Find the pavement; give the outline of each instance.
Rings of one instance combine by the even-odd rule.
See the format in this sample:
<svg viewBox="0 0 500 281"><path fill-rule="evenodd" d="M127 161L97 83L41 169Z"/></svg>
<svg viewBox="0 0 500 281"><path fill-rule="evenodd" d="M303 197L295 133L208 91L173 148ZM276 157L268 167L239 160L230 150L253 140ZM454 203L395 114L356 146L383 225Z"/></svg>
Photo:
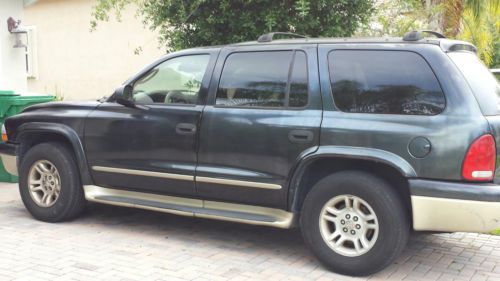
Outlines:
<svg viewBox="0 0 500 281"><path fill-rule="evenodd" d="M0 280L218 280L419 280L500 280L500 236L458 233L450 234L413 234L407 248L394 264L377 274L363 278L353 278L329 272L318 263L304 245L299 230L285 230L177 216L167 214L95 204L91 204L83 216L71 222L52 224L36 221L25 210L18 193L17 185L0 183Z"/></svg>

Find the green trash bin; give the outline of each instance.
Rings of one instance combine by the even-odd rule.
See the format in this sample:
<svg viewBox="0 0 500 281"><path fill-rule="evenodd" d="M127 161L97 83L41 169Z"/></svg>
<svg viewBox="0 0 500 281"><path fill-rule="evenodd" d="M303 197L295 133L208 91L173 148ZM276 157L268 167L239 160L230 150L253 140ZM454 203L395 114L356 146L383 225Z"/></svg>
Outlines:
<svg viewBox="0 0 500 281"><path fill-rule="evenodd" d="M0 126L2 126L6 118L12 116L21 112L25 108L31 105L46 102L53 101L55 97L54 96L30 95L19 95L12 91L0 91ZM18 177L11 175L5 171L2 161L0 161L0 182L18 182Z"/></svg>

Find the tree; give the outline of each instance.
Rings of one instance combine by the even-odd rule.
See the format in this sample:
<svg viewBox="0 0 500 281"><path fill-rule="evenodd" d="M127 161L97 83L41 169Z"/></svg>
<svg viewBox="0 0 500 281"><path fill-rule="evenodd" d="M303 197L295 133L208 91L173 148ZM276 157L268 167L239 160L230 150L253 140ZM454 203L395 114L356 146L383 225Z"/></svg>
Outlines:
<svg viewBox="0 0 500 281"><path fill-rule="evenodd" d="M459 34L456 36L460 39L468 41L475 45L478 49L478 55L485 63L487 65L495 67L499 66L500 54L500 9L492 4L494 3L484 2L484 6L480 12L480 16L474 15L475 11L469 8L465 9L462 16L462 27Z"/></svg>
<svg viewBox="0 0 500 281"><path fill-rule="evenodd" d="M375 4L373 15L369 23L358 30L357 35L364 36L402 36L409 31L416 30L434 30L438 29L435 23L437 15L442 9L442 5L433 5L427 1L419 0L380 0Z"/></svg>
<svg viewBox="0 0 500 281"><path fill-rule="evenodd" d="M373 11L373 0L223 0L97 0L92 15L91 27L95 29L99 21L109 21L109 13L115 12L120 19L120 12L127 4L135 4L138 8L138 14L142 17L145 24L153 30L158 30L160 35L160 42L166 45L169 51L192 47L225 44L251 40L255 40L260 35L267 32L276 31L293 32L315 37L326 36L324 37L351 36L360 25L367 22Z"/></svg>
<svg viewBox="0 0 500 281"><path fill-rule="evenodd" d="M357 34L361 35L380 36L385 35L400 36L411 30L433 30L444 33L449 38L455 38L471 42L478 47L478 55L487 66L498 66L500 62L500 0L380 0L375 7L375 12L369 25L362 28Z"/></svg>

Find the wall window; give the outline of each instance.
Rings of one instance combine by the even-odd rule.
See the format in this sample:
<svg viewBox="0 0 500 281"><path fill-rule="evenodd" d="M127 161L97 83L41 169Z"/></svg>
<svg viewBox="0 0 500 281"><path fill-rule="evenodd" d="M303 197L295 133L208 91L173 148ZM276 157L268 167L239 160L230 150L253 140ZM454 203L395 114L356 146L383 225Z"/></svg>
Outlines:
<svg viewBox="0 0 500 281"><path fill-rule="evenodd" d="M331 52L328 58L332 91L335 104L339 109L346 112L392 114L423 115L433 115L442 112L445 106L445 98L437 79L429 66L423 58L416 53L401 51L360 51L340 50Z"/></svg>
<svg viewBox="0 0 500 281"><path fill-rule="evenodd" d="M269 52L252 52L232 53L226 60L220 81L216 99L216 104L222 106L251 107L301 107L307 105L307 94L308 90L307 81L307 66L305 53L300 51L271 51Z"/></svg>
<svg viewBox="0 0 500 281"><path fill-rule="evenodd" d="M34 79L38 78L38 72L37 49L37 31L35 26L30 26L26 27L27 32L26 36L27 40L26 39L25 57L27 78Z"/></svg>
<svg viewBox="0 0 500 281"><path fill-rule="evenodd" d="M151 104L155 103L166 104L197 104L199 91L201 87L202 82L210 57L209 55L190 55L170 59L160 64L152 69L134 83L133 88L133 97L135 101L140 104Z"/></svg>

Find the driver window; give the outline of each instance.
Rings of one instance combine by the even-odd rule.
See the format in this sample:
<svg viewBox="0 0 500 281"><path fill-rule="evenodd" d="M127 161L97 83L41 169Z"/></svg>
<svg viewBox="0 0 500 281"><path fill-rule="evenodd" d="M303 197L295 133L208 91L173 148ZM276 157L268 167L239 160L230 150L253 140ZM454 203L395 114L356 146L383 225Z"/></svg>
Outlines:
<svg viewBox="0 0 500 281"><path fill-rule="evenodd" d="M198 94L201 87L202 80L208 64L210 55L189 55L170 59L155 67L134 83L133 88L133 98L136 103L141 104L196 104L198 100Z"/></svg>

